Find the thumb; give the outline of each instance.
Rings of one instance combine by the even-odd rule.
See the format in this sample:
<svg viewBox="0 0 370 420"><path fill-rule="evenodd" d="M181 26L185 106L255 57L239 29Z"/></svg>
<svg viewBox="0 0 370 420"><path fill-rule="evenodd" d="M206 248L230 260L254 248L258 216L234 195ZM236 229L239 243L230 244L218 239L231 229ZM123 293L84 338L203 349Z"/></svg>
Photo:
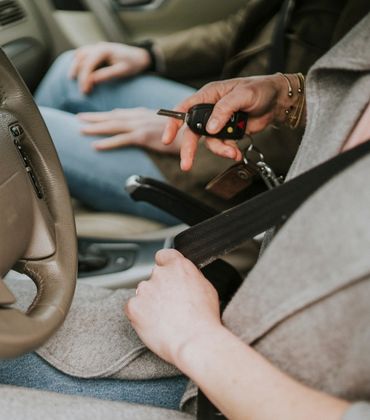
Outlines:
<svg viewBox="0 0 370 420"><path fill-rule="evenodd" d="M173 249L162 249L158 251L157 252L155 256L155 261L158 266L165 266L170 264L171 263L176 263L179 259L184 258L177 250Z"/></svg>
<svg viewBox="0 0 370 420"><path fill-rule="evenodd" d="M215 134L219 132L227 123L235 112L242 110L246 111L253 106L254 100L254 96L252 90L249 89L241 93L236 90L234 90L227 94L218 101L215 105L206 127L207 131L211 134Z"/></svg>

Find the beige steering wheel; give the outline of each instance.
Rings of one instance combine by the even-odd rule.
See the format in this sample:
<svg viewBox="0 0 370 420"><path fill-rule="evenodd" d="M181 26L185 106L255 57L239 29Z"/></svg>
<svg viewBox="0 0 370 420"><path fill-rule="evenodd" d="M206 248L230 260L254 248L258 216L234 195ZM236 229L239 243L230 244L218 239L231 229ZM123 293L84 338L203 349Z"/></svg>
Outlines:
<svg viewBox="0 0 370 420"><path fill-rule="evenodd" d="M74 294L77 270L77 250L75 229L70 200L63 173L53 144L43 121L31 95L16 71L3 52L0 51L0 240L0 358L13 357L34 349L41 345L62 323L69 309ZM15 266L17 271L27 274L37 285L37 295L26 314L9 306L16 300L2 280L8 271Z"/></svg>

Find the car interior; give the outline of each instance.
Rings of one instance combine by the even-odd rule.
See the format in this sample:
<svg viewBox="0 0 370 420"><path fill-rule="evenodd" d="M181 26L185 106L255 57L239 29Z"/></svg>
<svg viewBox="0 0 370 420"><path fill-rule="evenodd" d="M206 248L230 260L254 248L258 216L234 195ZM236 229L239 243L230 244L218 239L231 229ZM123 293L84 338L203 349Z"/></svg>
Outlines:
<svg viewBox="0 0 370 420"><path fill-rule="evenodd" d="M0 128L2 132L0 178L0 199L2 215L0 223L1 242L0 279L0 357L15 357L38 347L61 325L72 301L76 280L90 285L111 288L133 287L150 275L156 250L171 246L174 236L189 226L216 214L213 209L158 181L141 177L139 171L128 180L125 187L135 201L147 201L171 213L184 223L169 228L153 221L130 215L99 213L84 208L75 199L71 202L60 163L45 125L32 98L32 93L55 58L64 51L100 41L133 42L170 34L174 31L223 18L238 9L245 2L241 0L218 1L212 0L101 0L0 0L0 41L1 119ZM30 277L36 285L38 294L27 312L23 313L12 307L16 299L11 290L11 282L14 278L29 281ZM236 254L230 257L236 267L239 260Z"/></svg>
<svg viewBox="0 0 370 420"><path fill-rule="evenodd" d="M192 0L198 13L192 13L193 8L186 2L179 0L154 0L70 1L50 0L20 1L0 1L1 39L2 49L17 69L30 90L34 90L51 63L61 52L98 41L133 42L148 38L158 37L204 22L215 21L233 12L241 5L243 1L218 2L217 7L209 0L200 3ZM179 232L185 228L188 221L175 227L167 228L157 222L129 215L97 213L84 208L74 201L75 218L78 235L79 265L79 279L87 284L112 288L132 287L150 275L154 254L158 249L170 246L172 238ZM131 180L130 188L136 200L146 200L148 185L135 185L135 181ZM176 200L173 200L172 208L171 212L176 212ZM7 277L20 276L12 271Z"/></svg>

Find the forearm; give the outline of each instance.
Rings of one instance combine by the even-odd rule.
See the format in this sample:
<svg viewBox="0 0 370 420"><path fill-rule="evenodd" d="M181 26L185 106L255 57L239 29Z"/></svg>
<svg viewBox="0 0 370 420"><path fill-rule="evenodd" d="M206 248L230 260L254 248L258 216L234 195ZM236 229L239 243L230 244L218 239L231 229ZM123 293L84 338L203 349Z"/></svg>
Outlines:
<svg viewBox="0 0 370 420"><path fill-rule="evenodd" d="M347 408L348 403L308 388L300 384L277 369L250 347L246 345L225 328L221 326L205 335L195 338L182 348L178 355L178 367L197 384L214 404L230 419L277 420L310 420L314 419L339 420Z"/></svg>
<svg viewBox="0 0 370 420"><path fill-rule="evenodd" d="M218 76L223 67L227 53L237 30L244 18L245 11L242 10L227 19L210 24L197 26L159 39L155 41L155 45L163 57L165 70L164 75L174 78L181 79L185 78L187 79L205 77Z"/></svg>

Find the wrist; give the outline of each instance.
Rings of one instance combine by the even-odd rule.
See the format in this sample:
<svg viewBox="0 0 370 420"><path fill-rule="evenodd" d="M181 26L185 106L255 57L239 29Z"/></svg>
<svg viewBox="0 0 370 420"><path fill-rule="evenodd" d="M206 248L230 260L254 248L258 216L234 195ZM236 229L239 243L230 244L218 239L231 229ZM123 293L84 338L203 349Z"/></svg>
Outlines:
<svg viewBox="0 0 370 420"><path fill-rule="evenodd" d="M219 348L225 341L228 337L233 336L229 330L228 330L220 323L198 331L191 336L178 347L174 356L175 364L179 369L190 377L194 379L194 372L199 373L199 365L206 366L209 355L215 348Z"/></svg>
<svg viewBox="0 0 370 420"><path fill-rule="evenodd" d="M151 68L152 64L151 57L149 53L146 49L140 47L138 48L140 51L138 55L138 64L142 71L145 71Z"/></svg>
<svg viewBox="0 0 370 420"><path fill-rule="evenodd" d="M303 123L305 115L305 94L304 77L301 73L291 74L276 73L273 80L278 93L277 98L277 104L275 112L275 122L279 125L285 125L291 129L295 129Z"/></svg>
<svg viewBox="0 0 370 420"><path fill-rule="evenodd" d="M157 61L155 53L153 47L153 42L149 40L145 40L135 45L141 50L142 58L143 70L150 71L156 71L157 63Z"/></svg>

